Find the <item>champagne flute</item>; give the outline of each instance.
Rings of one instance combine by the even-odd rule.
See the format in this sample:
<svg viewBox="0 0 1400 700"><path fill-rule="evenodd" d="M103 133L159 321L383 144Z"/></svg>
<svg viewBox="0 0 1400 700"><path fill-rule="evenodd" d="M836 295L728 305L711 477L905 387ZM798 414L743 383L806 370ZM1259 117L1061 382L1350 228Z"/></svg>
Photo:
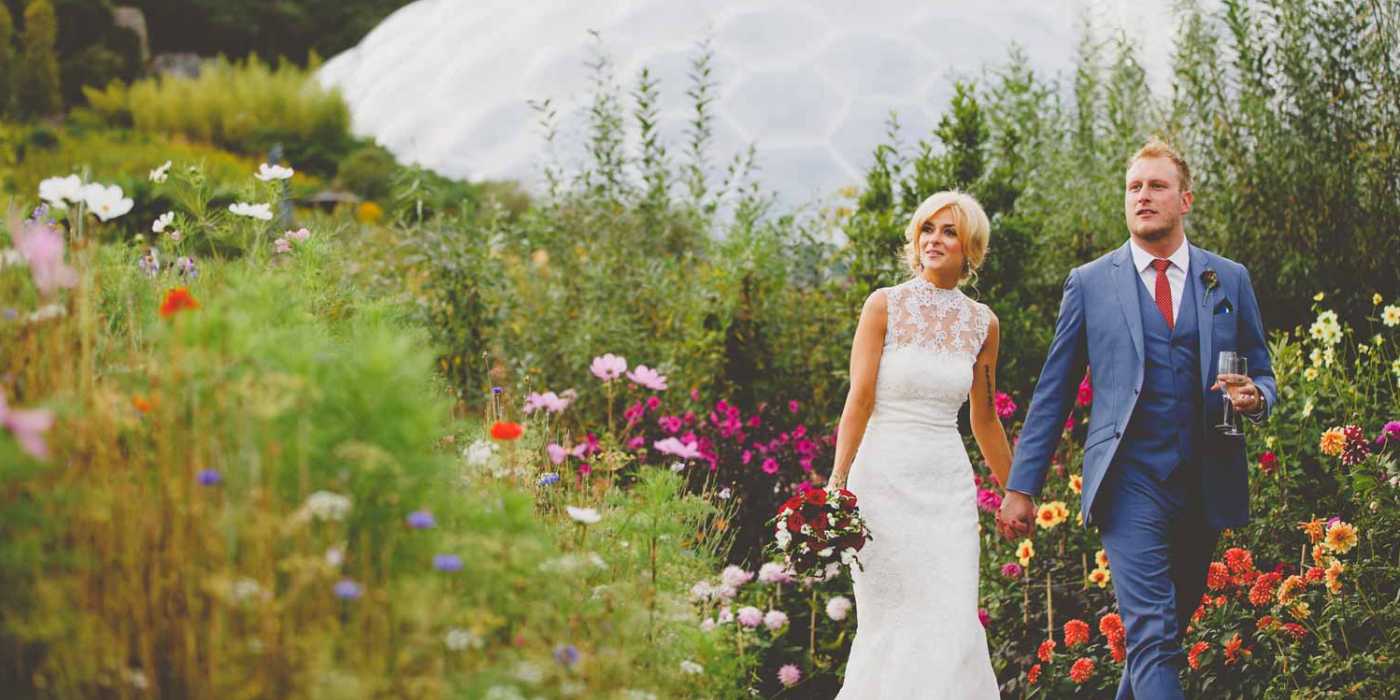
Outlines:
<svg viewBox="0 0 1400 700"><path fill-rule="evenodd" d="M1233 407L1232 396L1232 387L1243 386L1243 382L1225 384L1223 394L1224 407L1221 425L1214 426L1225 436L1243 436L1243 431L1238 427L1237 413ZM1218 356L1218 364L1217 369L1219 375L1236 375L1243 376L1247 374L1247 359L1233 351L1221 351Z"/></svg>

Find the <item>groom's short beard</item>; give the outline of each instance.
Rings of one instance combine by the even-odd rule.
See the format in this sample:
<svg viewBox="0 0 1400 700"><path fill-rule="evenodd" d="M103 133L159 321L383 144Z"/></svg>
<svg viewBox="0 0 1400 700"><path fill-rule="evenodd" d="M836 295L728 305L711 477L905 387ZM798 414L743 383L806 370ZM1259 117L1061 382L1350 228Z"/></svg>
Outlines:
<svg viewBox="0 0 1400 700"><path fill-rule="evenodd" d="M1135 231L1133 231L1134 236L1146 242L1157 242L1169 236L1172 231L1172 227L1162 227Z"/></svg>

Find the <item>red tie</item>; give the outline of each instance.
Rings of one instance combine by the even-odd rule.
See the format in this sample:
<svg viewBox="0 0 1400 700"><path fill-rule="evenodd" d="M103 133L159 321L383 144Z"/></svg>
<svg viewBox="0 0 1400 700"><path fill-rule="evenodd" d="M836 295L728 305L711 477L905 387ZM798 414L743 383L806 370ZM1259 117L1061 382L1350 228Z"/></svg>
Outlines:
<svg viewBox="0 0 1400 700"><path fill-rule="evenodd" d="M1170 285L1166 273L1167 268L1171 265L1170 260L1162 259L1154 259L1151 264L1157 271L1155 286L1155 302L1170 329L1174 329L1173 308Z"/></svg>

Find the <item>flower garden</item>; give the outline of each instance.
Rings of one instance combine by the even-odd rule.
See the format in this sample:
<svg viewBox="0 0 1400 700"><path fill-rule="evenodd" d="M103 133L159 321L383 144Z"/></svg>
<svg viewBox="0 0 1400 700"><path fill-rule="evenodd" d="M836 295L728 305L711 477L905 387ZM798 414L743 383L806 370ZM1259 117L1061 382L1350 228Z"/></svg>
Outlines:
<svg viewBox="0 0 1400 700"><path fill-rule="evenodd" d="M1082 60L1078 113L1019 57L959 91L939 132L911 154L893 131L865 181L817 212L780 212L762 187L761 148L720 165L707 152L704 77L697 78L696 143L667 152L646 139L646 90L635 93L642 154L631 154L621 97L601 78L588 162L575 170L544 162L551 190L529 197L502 183L459 183L391 160L376 172L382 148L288 123L275 129L296 158L266 159L266 148L130 115L204 88L168 80L94 90L60 122L0 121L8 209L0 243L0 681L5 697L118 697L813 698L834 696L859 616L847 576L783 564L774 520L824 506L855 316L868 291L901 280L897 256L904 220L922 193L953 185L974 192L994 215L990 258L975 291L1001 317L1003 355L995 407L1014 443L1049 336L1064 273L1122 242L1115 167L1142 135L1116 112L1135 81L1130 57L1089 53ZM1367 154L1340 166L1328 141L1259 109L1271 99L1315 107L1310 82L1230 107L1204 89L1142 116L1180 136L1214 198L1188 219L1189 236L1256 269L1281 400L1266 423L1247 426L1252 524L1224 534L1186 641L1184 678L1191 697L1389 697L1400 674L1400 293L1392 264L1287 247L1297 231L1258 217L1252 173L1271 171L1296 191L1287 216L1365 208L1365 222L1337 213L1335 242L1389 260L1400 204L1360 190L1397 186L1394 133L1360 115L1398 107L1384 88L1333 108ZM992 524L1001 493L968 437L981 520L981 611L1003 697L1113 697L1126 652L1108 561L1093 530L1076 521L1083 440L1095 395L1084 377L1029 538L1003 542ZM1248 3L1220 15L1184 15L1178 86L1247 80L1251 67L1208 60L1219 42L1250 46ZM213 70L244 90L303 96L330 125L336 99L290 68L222 62ZM1308 146L1317 168L1285 171L1281 153L1230 150L1274 138ZM359 188L358 204L320 207L309 196L327 185ZM1362 51L1310 69L1320 84L1375 57ZM1193 137L1179 115L1247 131ZM1324 40L1349 17L1340 9L1306 26ZM297 138L340 143L340 164ZM1266 3L1252 22L1300 21ZM1366 188L1331 187L1342 168Z"/></svg>

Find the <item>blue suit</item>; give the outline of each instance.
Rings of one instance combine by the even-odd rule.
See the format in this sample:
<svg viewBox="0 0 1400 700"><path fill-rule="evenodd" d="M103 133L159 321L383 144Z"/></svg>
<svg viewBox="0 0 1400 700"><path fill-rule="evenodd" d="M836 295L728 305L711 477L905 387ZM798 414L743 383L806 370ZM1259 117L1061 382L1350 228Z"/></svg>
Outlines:
<svg viewBox="0 0 1400 700"><path fill-rule="evenodd" d="M1073 270L1066 281L1054 337L1017 444L1008 489L1039 495L1086 365L1092 369L1094 397L1085 444L1081 512L1086 524L1097 524L1110 562L1115 592L1127 634L1128 656L1118 698L1183 698L1178 674L1182 664L1181 635L1204 590L1206 572L1220 530L1248 522L1248 486L1244 439L1221 435L1212 426L1221 420L1222 393L1208 389L1215 382L1217 352L1231 349L1247 358L1249 374L1264 397L1266 416L1277 396L1258 307L1246 268L1234 262L1190 245L1187 277L1174 327L1169 327L1147 292L1128 245Z"/></svg>

